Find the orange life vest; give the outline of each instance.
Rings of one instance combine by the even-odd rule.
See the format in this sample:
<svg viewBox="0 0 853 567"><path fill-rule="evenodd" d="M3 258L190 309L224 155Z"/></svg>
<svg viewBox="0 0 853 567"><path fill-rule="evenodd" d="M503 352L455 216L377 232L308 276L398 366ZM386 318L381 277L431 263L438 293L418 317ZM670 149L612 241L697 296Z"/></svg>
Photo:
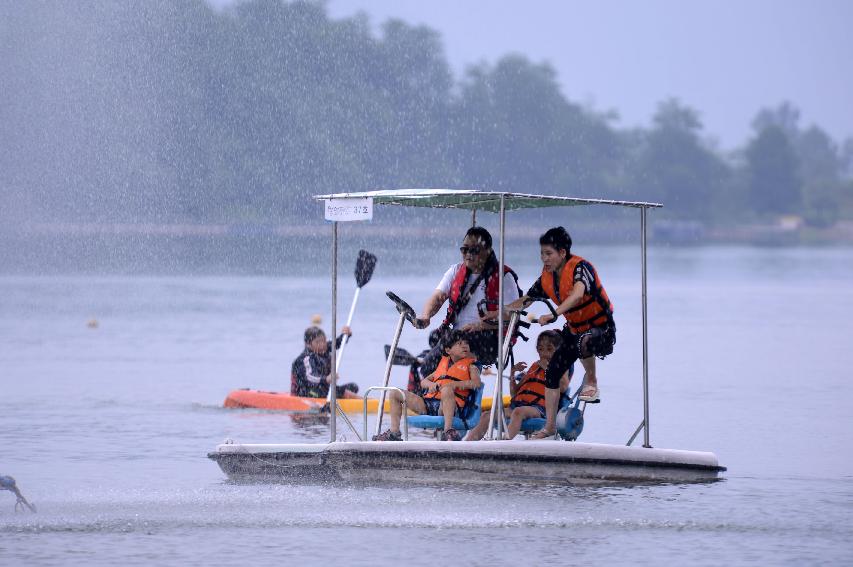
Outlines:
<svg viewBox="0 0 853 567"><path fill-rule="evenodd" d="M534 363L527 371L519 384L515 395L513 401L522 405L536 405L545 407L545 369L541 368L538 363Z"/></svg>
<svg viewBox="0 0 853 567"><path fill-rule="evenodd" d="M461 359L455 363L451 364L449 356L443 356L434 373L434 377L433 381L437 383L438 387L435 391L424 394L424 399L441 399L441 387L448 383L470 380L470 367L477 359L472 357ZM454 391L456 404L460 408L465 406L471 391L470 389L458 389Z"/></svg>
<svg viewBox="0 0 853 567"><path fill-rule="evenodd" d="M580 334L592 328L606 325L612 318L613 308L608 296L602 285L596 270L591 264L587 262L594 277L591 290L587 290L579 302L572 308L564 314L570 331L574 334ZM543 269L540 279L542 288L551 300L558 306L570 294L574 285L574 272L577 265L585 259L572 254L565 264L559 277L559 296L554 288L554 279L552 273Z"/></svg>

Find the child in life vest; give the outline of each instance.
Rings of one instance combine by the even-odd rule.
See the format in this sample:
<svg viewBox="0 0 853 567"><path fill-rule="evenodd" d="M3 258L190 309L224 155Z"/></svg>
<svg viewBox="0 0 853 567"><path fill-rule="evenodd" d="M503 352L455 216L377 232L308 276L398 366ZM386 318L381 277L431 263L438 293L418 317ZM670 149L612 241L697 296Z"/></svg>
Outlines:
<svg viewBox="0 0 853 567"><path fill-rule="evenodd" d="M450 441L457 441L461 439L459 432L453 428L453 419L459 410L465 407L470 395L481 386L480 372L465 335L458 331L453 331L444 346L444 354L435 371L421 380L420 385L424 391L423 397L409 391L405 392L407 408L415 413L444 417L444 431L440 439ZM403 402L402 394L397 391L390 391L388 397L390 404L390 429L373 437L373 441L402 441L400 430Z"/></svg>
<svg viewBox="0 0 853 567"><path fill-rule="evenodd" d="M560 333L553 330L543 331L538 337L536 349L540 359L528 369L526 362L520 362L514 365L512 369L513 373L525 372L518 381L512 379L510 383L511 402L509 408L509 422L506 428L506 439L513 439L518 433L525 418L545 418L546 413L545 398L545 372L555 352L559 347L562 341ZM477 425L466 435L465 440L470 441L482 439L489 425L490 412L483 415ZM562 376L560 383L560 393L565 392L569 384L571 369Z"/></svg>

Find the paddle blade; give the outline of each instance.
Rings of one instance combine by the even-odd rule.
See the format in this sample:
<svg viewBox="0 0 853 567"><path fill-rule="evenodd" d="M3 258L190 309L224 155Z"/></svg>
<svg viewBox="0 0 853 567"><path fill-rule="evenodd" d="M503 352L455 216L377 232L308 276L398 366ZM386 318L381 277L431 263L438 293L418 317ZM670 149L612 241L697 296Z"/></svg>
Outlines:
<svg viewBox="0 0 853 567"><path fill-rule="evenodd" d="M359 250L355 271L355 276L358 288L361 288L369 282L372 276L377 260L376 256L364 250Z"/></svg>
<svg viewBox="0 0 853 567"><path fill-rule="evenodd" d="M394 356L392 361L392 365L396 365L409 366L416 361L416 358L403 348L398 347L395 351ZM390 350L390 345L384 345L385 356L387 361Z"/></svg>

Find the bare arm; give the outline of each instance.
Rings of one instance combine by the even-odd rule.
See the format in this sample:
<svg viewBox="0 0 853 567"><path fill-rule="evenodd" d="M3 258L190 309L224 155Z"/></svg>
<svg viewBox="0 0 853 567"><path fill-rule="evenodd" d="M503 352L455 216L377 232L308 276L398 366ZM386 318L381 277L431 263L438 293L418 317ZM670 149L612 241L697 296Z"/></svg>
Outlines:
<svg viewBox="0 0 853 567"><path fill-rule="evenodd" d="M504 317L507 321L513 311L522 310L532 303L532 299L525 295L504 306ZM497 326L498 310L488 311L481 317L481 321L482 321L493 326L485 328L493 328Z"/></svg>
<svg viewBox="0 0 853 567"><path fill-rule="evenodd" d="M430 320L439 310L449 296L437 288L427 300L418 319L420 324L420 328L425 328L429 326Z"/></svg>
<svg viewBox="0 0 853 567"><path fill-rule="evenodd" d="M472 364L469 369L469 380L467 384L463 386L461 382L455 383L459 385L459 389L477 389L481 386L480 371L476 366Z"/></svg>
<svg viewBox="0 0 853 567"><path fill-rule="evenodd" d="M567 297L557 307L555 311L559 315L564 314L580 302L586 290L585 286L581 281L575 282L571 291ZM542 325L548 324L554 321L556 319L550 314L544 314L539 319L539 323Z"/></svg>
<svg viewBox="0 0 853 567"><path fill-rule="evenodd" d="M433 381L435 372L434 372L420 380L420 387L430 392L435 391L437 384Z"/></svg>
<svg viewBox="0 0 853 567"><path fill-rule="evenodd" d="M530 305L532 301L529 296L524 295L505 306L510 311L516 310L523 309Z"/></svg>
<svg viewBox="0 0 853 567"><path fill-rule="evenodd" d="M517 391L521 381L516 381L514 375L510 380L510 396L514 397ZM527 365L525 362L520 362L515 364L512 368L512 373L518 373L522 372L526 369Z"/></svg>
<svg viewBox="0 0 853 567"><path fill-rule="evenodd" d="M559 388L561 394L566 392L568 388L570 379L567 370L560 379Z"/></svg>
<svg viewBox="0 0 853 567"><path fill-rule="evenodd" d="M541 277L531 287L526 294L522 294L519 298L509 303L504 305L504 317L509 319L511 312L525 309L536 300L531 298L531 295L538 297L544 293L541 289ZM491 311L493 312L488 312L481 318L484 320L488 320L497 319L498 311Z"/></svg>

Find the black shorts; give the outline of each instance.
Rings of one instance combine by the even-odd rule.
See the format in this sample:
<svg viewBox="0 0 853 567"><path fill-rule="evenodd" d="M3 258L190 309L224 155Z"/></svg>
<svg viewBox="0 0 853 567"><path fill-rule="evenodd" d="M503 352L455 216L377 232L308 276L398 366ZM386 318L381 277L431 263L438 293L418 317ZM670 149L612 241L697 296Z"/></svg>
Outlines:
<svg viewBox="0 0 853 567"><path fill-rule="evenodd" d="M594 327L583 333L576 335L572 333L565 326L561 331L563 342L554 354L545 375L546 387L552 389L559 388L560 377L567 371L576 360L593 356L603 358L612 353L616 340L616 330L614 324L601 327Z"/></svg>
<svg viewBox="0 0 853 567"><path fill-rule="evenodd" d="M425 414L431 416L439 416L443 415L441 411L441 399L429 398L423 400L426 408Z"/></svg>

